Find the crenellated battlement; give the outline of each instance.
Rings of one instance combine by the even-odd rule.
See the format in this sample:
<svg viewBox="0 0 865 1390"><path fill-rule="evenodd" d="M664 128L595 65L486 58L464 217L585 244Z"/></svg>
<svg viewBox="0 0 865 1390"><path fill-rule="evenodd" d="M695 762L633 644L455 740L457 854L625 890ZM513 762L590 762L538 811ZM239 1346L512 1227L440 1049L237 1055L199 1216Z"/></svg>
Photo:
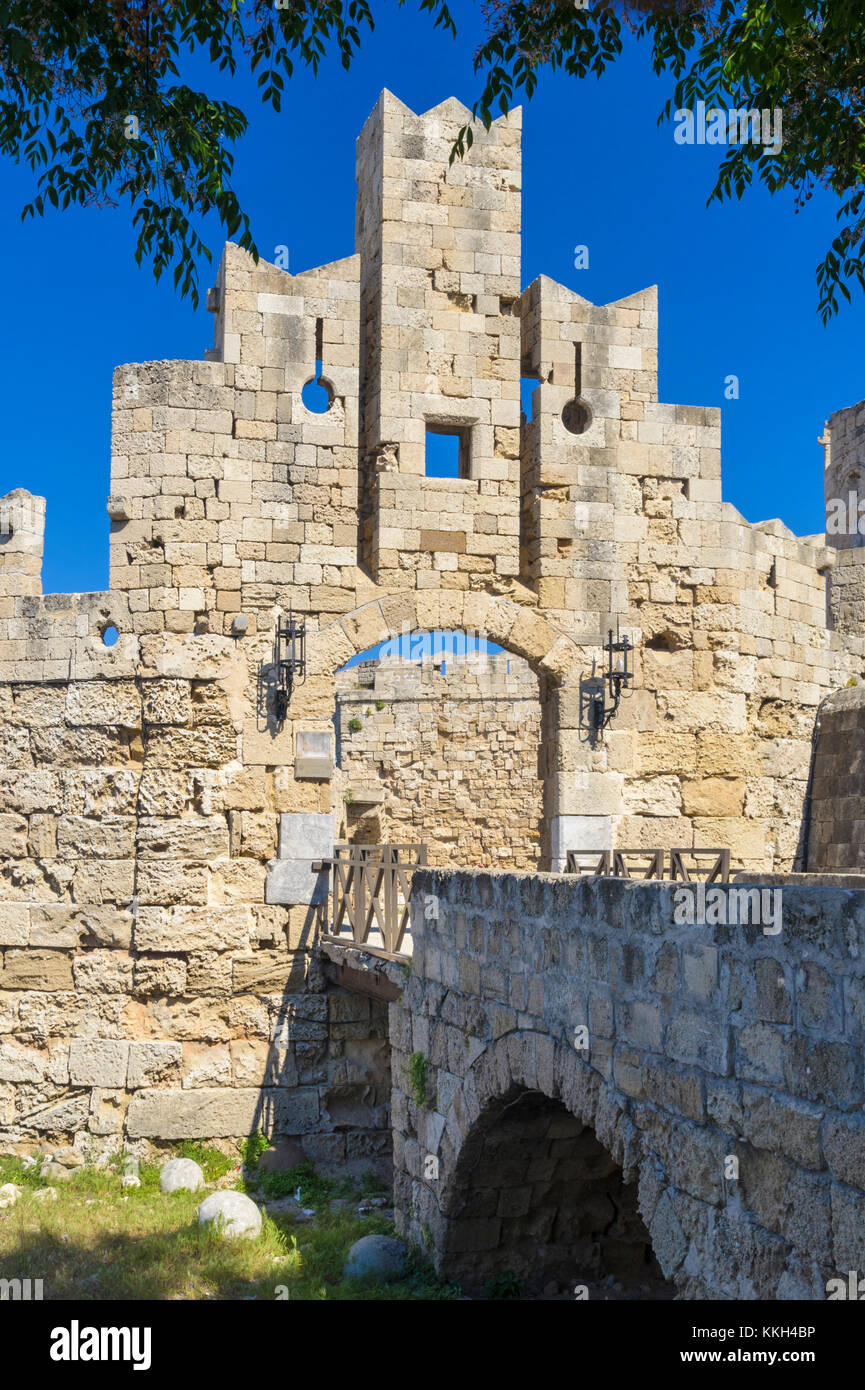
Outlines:
<svg viewBox="0 0 865 1390"><path fill-rule="evenodd" d="M431 863L563 869L569 849L725 847L746 872L789 870L804 861L815 714L830 691L865 678L865 547L794 535L777 518L750 524L722 495L719 409L658 401L658 301L653 287L600 306L543 276L520 288L520 113L479 132L464 162L447 160L467 110L453 99L418 115L384 92L359 137L356 251L295 275L227 244L209 301L215 340L204 361L131 363L114 372L107 593L42 595L44 501L18 489L0 502L0 1136L67 1135L81 1145L250 1134L261 1126L302 1138L308 1156L329 1161L390 1154L386 1090L369 1084L370 1035L383 1039L385 1015L365 1003L364 1039L344 1028L343 997L327 992L315 946L323 908L319 869L338 839L428 845ZM633 642L634 680L604 736L590 739L581 722L581 681L600 660L607 631L618 626ZM445 632L484 637L507 655L430 663L345 667L402 636ZM827 488L859 483L862 406L832 416L827 437ZM285 706L278 704L273 628L289 610L305 624L305 662ZM844 804L811 839L809 869L829 845L834 870L851 851ZM455 444L455 477L436 476L430 461L443 433ZM525 379L535 383L530 414L519 407Z"/></svg>

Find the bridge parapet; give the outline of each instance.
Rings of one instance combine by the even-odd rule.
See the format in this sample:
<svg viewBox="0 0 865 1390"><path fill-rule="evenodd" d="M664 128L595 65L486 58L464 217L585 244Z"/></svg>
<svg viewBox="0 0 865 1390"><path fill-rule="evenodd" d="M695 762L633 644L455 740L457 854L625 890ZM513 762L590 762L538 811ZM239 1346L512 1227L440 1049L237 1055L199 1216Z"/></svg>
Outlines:
<svg viewBox="0 0 865 1390"><path fill-rule="evenodd" d="M687 1298L820 1299L837 1271L865 1270L865 1137L863 1067L865 1032L865 890L805 881L710 885L418 869L412 891L413 962L403 1000L391 1006L397 1219L401 1229L429 1247L440 1272L482 1287L485 1278L538 1270L562 1282L599 1278L631 1257L639 1276L655 1256L662 1272ZM615 1192L597 1187L604 1164L620 1171ZM605 1235L615 1212L618 1224L614 1250ZM697 924L687 922L687 895L692 894ZM539 1116L536 1102L544 1097L556 1108ZM572 1197L591 1176L581 1207Z"/></svg>

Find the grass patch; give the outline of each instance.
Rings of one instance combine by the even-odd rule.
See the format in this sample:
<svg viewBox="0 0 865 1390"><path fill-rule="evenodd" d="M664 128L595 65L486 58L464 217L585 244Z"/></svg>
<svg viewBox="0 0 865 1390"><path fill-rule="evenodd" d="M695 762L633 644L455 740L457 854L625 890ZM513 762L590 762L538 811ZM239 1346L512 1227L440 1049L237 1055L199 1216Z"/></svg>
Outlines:
<svg viewBox="0 0 865 1390"><path fill-rule="evenodd" d="M381 1193L381 1185L371 1176L361 1181L327 1179L307 1163L286 1173L259 1173L255 1171L244 1181L239 1170L235 1186L266 1200L300 1191L302 1205L315 1209L315 1219L299 1224L292 1215L265 1216L261 1235L254 1240L227 1240L197 1224L197 1209L205 1193L177 1192L166 1196L159 1191L159 1163L141 1162L139 1169L140 1187L122 1188L120 1178L123 1154L104 1169L86 1165L54 1185L58 1199L44 1203L32 1194L47 1182L39 1176L40 1164L26 1169L19 1159L0 1159L0 1184L13 1181L23 1192L15 1206L0 1210L0 1278L43 1279L45 1298L79 1301L120 1300L274 1299L319 1300L438 1300L456 1297L457 1290L440 1282L422 1257L412 1254L404 1279L389 1285L343 1280L342 1271L349 1247L364 1234L393 1234L393 1226L381 1211L361 1216L350 1202ZM237 1161L208 1146L184 1142L176 1153L200 1163L210 1184L237 1166Z"/></svg>
<svg viewBox="0 0 865 1390"><path fill-rule="evenodd" d="M266 1200L273 1200L288 1196L296 1196L303 1207L318 1210L336 1199L350 1200L359 1195L357 1183L351 1177L338 1181L318 1174L311 1163L304 1163L289 1170L257 1173L245 1183L245 1190L251 1193L257 1191L263 1194Z"/></svg>
<svg viewBox="0 0 865 1390"><path fill-rule="evenodd" d="M403 1069L405 1075L409 1082L415 1104L420 1108L426 1106L428 1102L427 1086L429 1067L429 1060L423 1052L416 1052L411 1055Z"/></svg>
<svg viewBox="0 0 865 1390"><path fill-rule="evenodd" d="M226 1155L217 1147L190 1140L181 1143L177 1151L177 1156L190 1159L198 1163L204 1173L205 1181L209 1183L216 1182L234 1169L239 1169L240 1163L239 1158ZM251 1139L244 1142L250 1144Z"/></svg>

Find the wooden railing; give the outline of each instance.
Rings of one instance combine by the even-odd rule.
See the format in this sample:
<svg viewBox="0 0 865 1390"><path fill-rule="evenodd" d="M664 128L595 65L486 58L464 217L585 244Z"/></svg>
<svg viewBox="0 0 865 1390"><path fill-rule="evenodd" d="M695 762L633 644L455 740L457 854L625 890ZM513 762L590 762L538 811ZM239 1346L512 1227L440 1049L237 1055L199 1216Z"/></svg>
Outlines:
<svg viewBox="0 0 865 1390"><path fill-rule="evenodd" d="M729 880L730 866L730 849L680 848L667 851L660 849L620 849L600 852L594 851L568 850L565 872L585 876L604 876L647 880L725 882ZM665 873L665 856L669 853L669 868Z"/></svg>
<svg viewBox="0 0 865 1390"><path fill-rule="evenodd" d="M312 868L330 873L327 923L323 935L325 939L346 941L346 931L353 943L391 955L400 954L409 924L411 880L414 869L427 863L427 846L422 844L367 845L337 844L332 859L318 861ZM380 940L369 941L372 935L378 935Z"/></svg>

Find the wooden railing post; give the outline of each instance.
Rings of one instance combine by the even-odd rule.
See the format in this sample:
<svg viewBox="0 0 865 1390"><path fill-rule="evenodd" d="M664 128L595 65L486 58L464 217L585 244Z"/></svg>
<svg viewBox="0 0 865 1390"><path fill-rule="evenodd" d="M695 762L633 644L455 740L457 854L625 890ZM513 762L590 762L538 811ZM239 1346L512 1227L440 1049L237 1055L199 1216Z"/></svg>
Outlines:
<svg viewBox="0 0 865 1390"><path fill-rule="evenodd" d="M395 851L390 847L384 847L383 855L384 897L384 919L383 934L385 949L389 951L395 951L396 930L397 926L396 920L395 867L397 861Z"/></svg>
<svg viewBox="0 0 865 1390"><path fill-rule="evenodd" d="M355 918L353 926L353 937L356 942L363 943L366 935L366 872L367 868L364 853L360 851L351 851L356 856L354 867L355 903Z"/></svg>

